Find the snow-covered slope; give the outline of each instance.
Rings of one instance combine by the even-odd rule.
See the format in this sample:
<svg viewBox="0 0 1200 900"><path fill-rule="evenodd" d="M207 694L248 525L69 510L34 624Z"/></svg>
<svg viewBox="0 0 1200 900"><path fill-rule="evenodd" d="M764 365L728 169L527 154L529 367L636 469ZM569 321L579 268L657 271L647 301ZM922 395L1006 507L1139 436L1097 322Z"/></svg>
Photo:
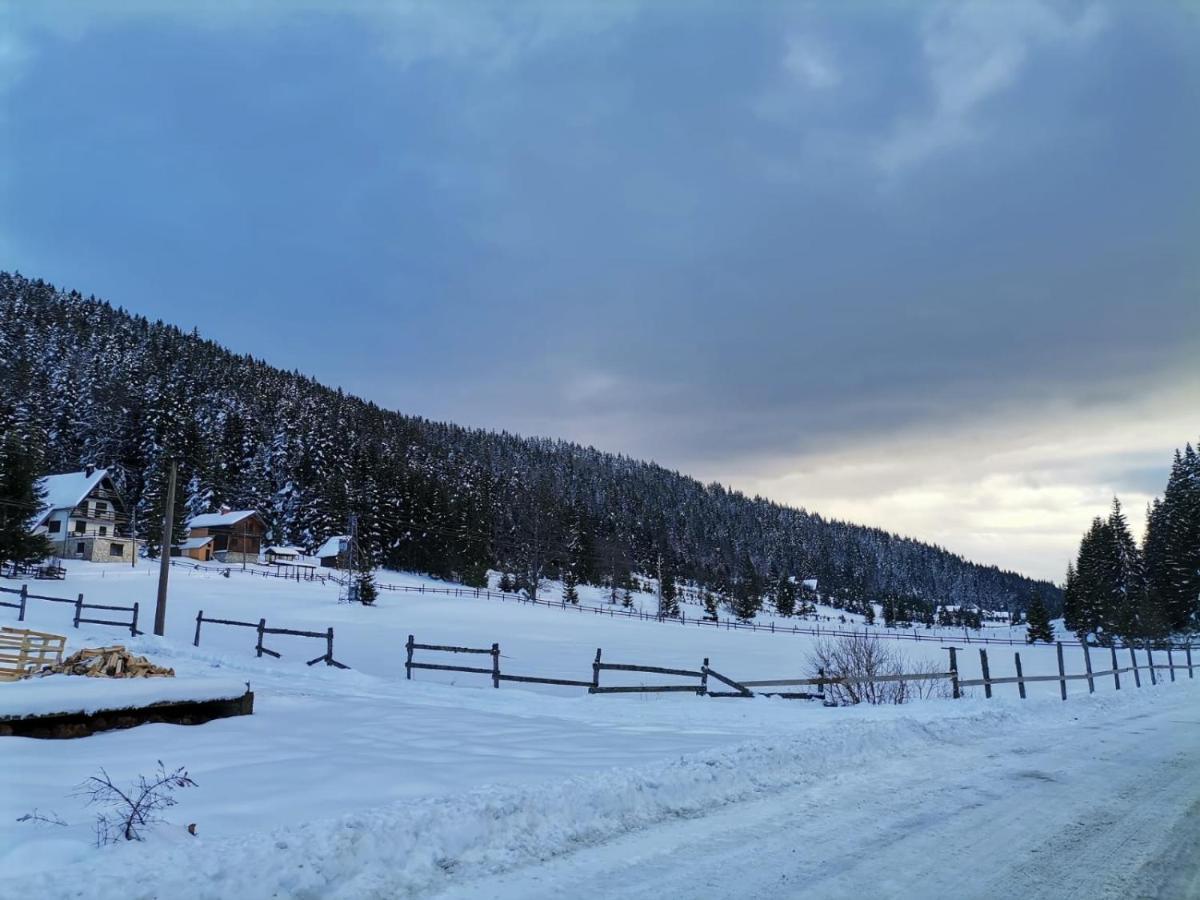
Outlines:
<svg viewBox="0 0 1200 900"><path fill-rule="evenodd" d="M1115 695L1105 683L1091 700L1075 682L1071 704L1061 704L1051 684L1023 703L1002 687L996 699L932 702L897 708L837 709L780 700L716 700L686 695L589 696L579 689L505 686L495 691L484 676L423 671L404 681L404 641L411 632L422 642L501 647L505 672L587 679L597 646L609 660L691 668L708 656L720 671L745 679L804 676L815 636L727 631L439 594L384 593L375 609L338 604L336 586L173 569L166 638L130 638L113 627L70 628L71 606L30 600L28 626L67 634L68 650L120 642L191 679L250 681L257 698L255 715L190 727L153 725L71 741L0 740L0 866L24 890L42 896L394 896L451 885L466 877L534 861L679 816L690 816L788 787L870 771L874 760L902 752L918 759L933 747L956 742L979 756L982 780L989 742L1009 731L1065 726L1080 715L1094 722L1173 691L1194 694L1193 682ZM94 849L90 844L92 814L72 790L102 766L120 781L153 770L159 758L170 767L185 765L197 781L145 846ZM66 582L38 584L38 590L103 603L140 602L148 622L157 581L149 569L75 564ZM283 659L255 658L252 630L205 624L199 649L190 646L197 610L208 615L311 630L335 629L335 654L351 671L303 665L324 648L312 639L272 637L267 642ZM1055 670L1052 649L1020 647L1027 674ZM940 643L899 644L915 659L946 660ZM62 816L67 827L15 822L34 808ZM992 674L1002 674L1002 648L992 647ZM964 676L977 655L963 644ZM195 821L199 838L183 831Z"/></svg>

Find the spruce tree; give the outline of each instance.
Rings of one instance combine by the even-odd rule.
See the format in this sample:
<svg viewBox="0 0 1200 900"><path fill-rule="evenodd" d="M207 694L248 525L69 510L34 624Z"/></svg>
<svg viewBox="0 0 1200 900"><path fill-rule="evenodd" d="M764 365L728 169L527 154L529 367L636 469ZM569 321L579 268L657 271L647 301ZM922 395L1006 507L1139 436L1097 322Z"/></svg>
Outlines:
<svg viewBox="0 0 1200 900"><path fill-rule="evenodd" d="M573 568L568 567L563 574L562 589L562 598L565 603L569 603L575 605L579 604L579 594L577 588L577 579Z"/></svg>
<svg viewBox="0 0 1200 900"><path fill-rule="evenodd" d="M790 617L796 613L796 598L797 592L796 585L788 575L783 574L778 576L774 586L773 599L777 614L783 617Z"/></svg>
<svg viewBox="0 0 1200 900"><path fill-rule="evenodd" d="M750 557L747 553L743 559L738 578L734 584L732 610L735 616L742 621L751 621L761 609L762 601L762 592L760 579Z"/></svg>
<svg viewBox="0 0 1200 900"><path fill-rule="evenodd" d="M1030 599L1027 609L1027 632L1026 639L1027 643L1034 643L1038 641L1053 642L1054 638L1050 615L1039 593L1035 592Z"/></svg>
<svg viewBox="0 0 1200 900"><path fill-rule="evenodd" d="M30 526L43 504L45 493L40 487L40 444L27 428L9 425L0 441L0 567L8 563L25 564L38 561L50 555L52 548L45 536L33 534Z"/></svg>

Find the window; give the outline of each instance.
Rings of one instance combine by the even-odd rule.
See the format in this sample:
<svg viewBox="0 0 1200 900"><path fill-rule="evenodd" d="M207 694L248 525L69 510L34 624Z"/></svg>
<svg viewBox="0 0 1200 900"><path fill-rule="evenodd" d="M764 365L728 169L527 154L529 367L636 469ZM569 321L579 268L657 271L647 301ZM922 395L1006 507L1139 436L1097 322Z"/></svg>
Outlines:
<svg viewBox="0 0 1200 900"><path fill-rule="evenodd" d="M107 503L103 501L96 501L94 505L94 516L101 517L107 514L108 508Z"/></svg>
<svg viewBox="0 0 1200 900"><path fill-rule="evenodd" d="M101 536L107 536L107 526L101 524L98 528L98 534Z"/></svg>
<svg viewBox="0 0 1200 900"><path fill-rule="evenodd" d="M47 531L51 534L56 534L60 533L62 524L61 520L52 520L47 523Z"/></svg>
<svg viewBox="0 0 1200 900"><path fill-rule="evenodd" d="M74 523L74 533L79 534L85 533L86 526L86 522L82 520L76 520Z"/></svg>
<svg viewBox="0 0 1200 900"><path fill-rule="evenodd" d="M85 542L77 542L76 547L76 555L82 557L85 553Z"/></svg>
<svg viewBox="0 0 1200 900"><path fill-rule="evenodd" d="M119 543L110 543L109 548L109 555L115 557L122 557L124 552L124 545Z"/></svg>

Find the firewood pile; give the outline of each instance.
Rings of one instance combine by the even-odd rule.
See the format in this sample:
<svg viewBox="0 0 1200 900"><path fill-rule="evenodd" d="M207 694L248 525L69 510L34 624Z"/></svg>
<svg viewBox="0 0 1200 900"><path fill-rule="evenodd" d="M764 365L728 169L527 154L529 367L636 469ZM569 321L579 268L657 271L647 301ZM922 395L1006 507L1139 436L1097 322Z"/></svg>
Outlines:
<svg viewBox="0 0 1200 900"><path fill-rule="evenodd" d="M119 645L82 649L66 658L60 663L43 668L38 675L62 674L110 678L175 677L174 669L154 665L143 656L134 655Z"/></svg>

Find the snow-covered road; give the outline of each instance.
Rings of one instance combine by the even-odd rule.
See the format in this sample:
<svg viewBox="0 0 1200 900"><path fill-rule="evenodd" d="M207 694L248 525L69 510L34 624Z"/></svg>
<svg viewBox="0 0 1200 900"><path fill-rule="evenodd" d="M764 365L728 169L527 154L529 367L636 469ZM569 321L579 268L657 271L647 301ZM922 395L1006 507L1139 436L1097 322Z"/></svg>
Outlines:
<svg viewBox="0 0 1200 900"><path fill-rule="evenodd" d="M869 773L832 771L817 782L783 790L768 799L733 804L701 817L675 820L530 867L459 885L439 896L447 898L672 898L952 898L1200 898L1200 712L1196 692L1184 686L1159 704L1125 709L1108 721L1071 721L989 739L984 749L969 735L874 761Z"/></svg>

